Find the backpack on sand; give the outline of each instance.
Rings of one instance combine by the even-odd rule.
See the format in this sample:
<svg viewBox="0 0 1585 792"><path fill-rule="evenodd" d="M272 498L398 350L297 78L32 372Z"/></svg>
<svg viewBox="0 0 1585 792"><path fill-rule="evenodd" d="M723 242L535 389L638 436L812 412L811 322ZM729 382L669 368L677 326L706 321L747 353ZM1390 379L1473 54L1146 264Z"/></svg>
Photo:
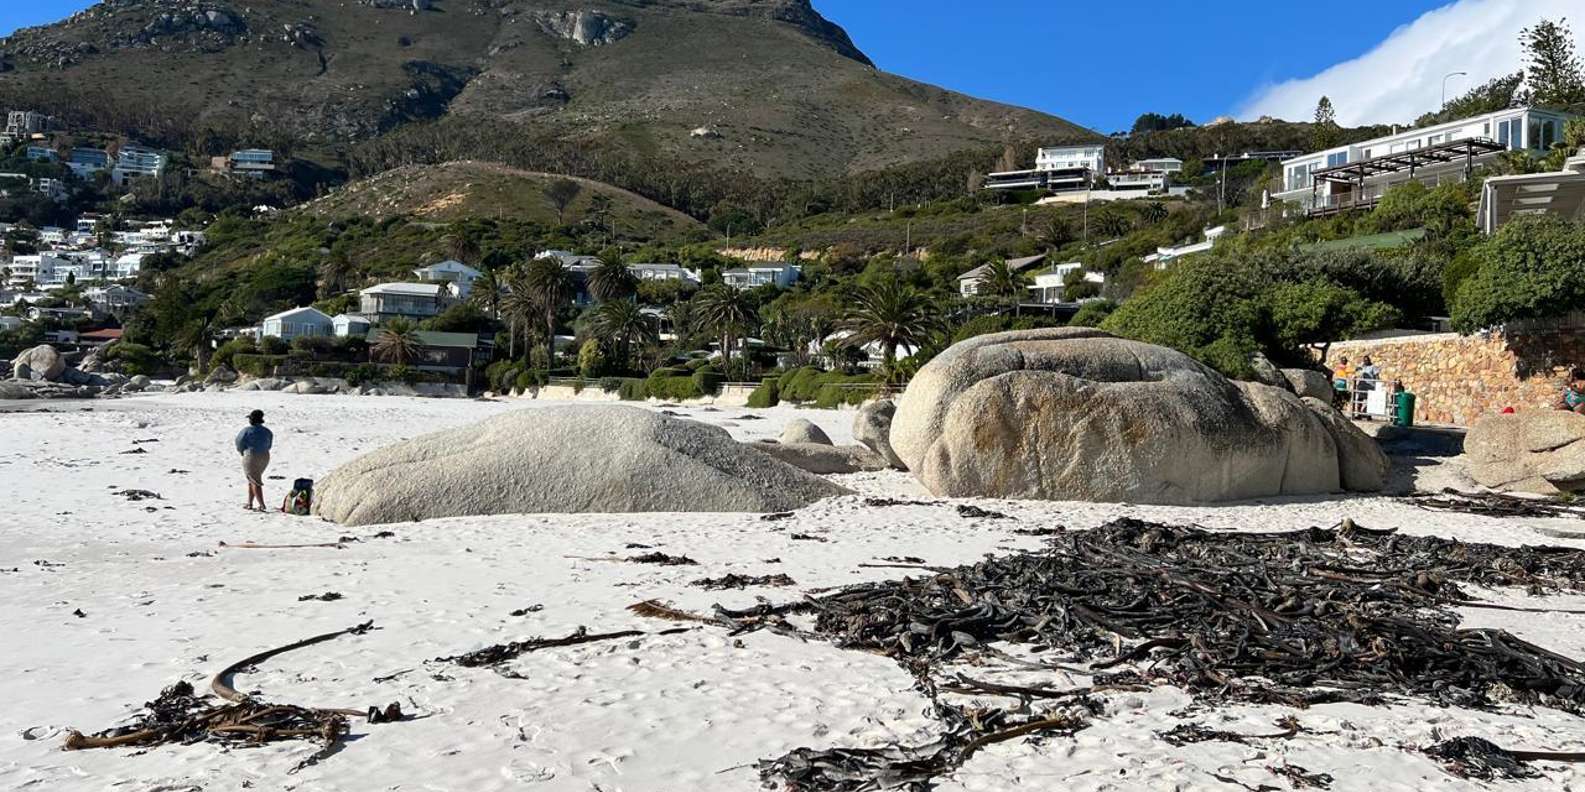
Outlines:
<svg viewBox="0 0 1585 792"><path fill-rule="evenodd" d="M293 482L292 488L283 504L282 511L291 514L299 516L308 516L311 511L313 492L313 479L299 478Z"/></svg>

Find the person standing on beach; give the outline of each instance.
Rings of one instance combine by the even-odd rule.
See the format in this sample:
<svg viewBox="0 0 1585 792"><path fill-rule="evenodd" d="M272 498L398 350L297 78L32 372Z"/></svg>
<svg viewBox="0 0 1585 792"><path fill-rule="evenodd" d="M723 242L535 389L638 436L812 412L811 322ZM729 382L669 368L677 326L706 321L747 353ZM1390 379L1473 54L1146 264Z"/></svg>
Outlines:
<svg viewBox="0 0 1585 792"><path fill-rule="evenodd" d="M273 442L273 433L264 425L264 413L260 410L255 409L248 416L249 425L239 432L235 441L235 447L241 456L242 464L248 487L248 500L245 508L251 511L256 498L258 504L257 511L267 511L263 491L263 477L270 460L270 452Z"/></svg>

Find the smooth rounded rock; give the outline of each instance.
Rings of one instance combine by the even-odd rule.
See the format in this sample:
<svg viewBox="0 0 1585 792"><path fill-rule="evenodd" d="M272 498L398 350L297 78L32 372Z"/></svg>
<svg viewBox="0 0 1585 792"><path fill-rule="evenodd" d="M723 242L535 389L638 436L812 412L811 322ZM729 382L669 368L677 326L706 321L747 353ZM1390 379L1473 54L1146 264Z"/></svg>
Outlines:
<svg viewBox="0 0 1585 792"><path fill-rule="evenodd" d="M363 455L319 480L313 512L347 526L475 515L531 513L636 512L765 512L798 509L824 497L847 494L849 490L736 442L724 429L619 404L519 409L478 423L428 434Z"/></svg>

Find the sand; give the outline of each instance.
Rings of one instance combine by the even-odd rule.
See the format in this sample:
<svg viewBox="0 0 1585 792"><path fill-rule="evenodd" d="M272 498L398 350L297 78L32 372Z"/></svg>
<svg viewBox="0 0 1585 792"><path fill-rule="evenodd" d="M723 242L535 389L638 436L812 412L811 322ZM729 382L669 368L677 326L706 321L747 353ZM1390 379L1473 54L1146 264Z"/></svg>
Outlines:
<svg viewBox="0 0 1585 792"><path fill-rule="evenodd" d="M0 635L0 789L125 790L750 790L760 785L752 764L798 747L873 746L892 740L927 740L935 727L906 674L887 659L762 632L731 639L716 628L538 652L506 664L513 676L432 662L433 658L527 637L677 626L636 617L624 608L650 598L701 611L908 572L857 566L887 556L916 555L933 564L961 564L1000 550L1040 546L1012 529L1054 523L1082 529L1124 515L1236 530L1281 530L1354 519L1363 525L1507 544L1585 544L1542 537L1536 527L1579 528L1578 521L1495 519L1423 511L1389 498L1309 498L1204 508L977 501L1018 521L961 519L949 504L872 508L858 496L827 500L774 523L750 515L672 514L489 517L391 525L389 539L305 518L248 513L231 439L252 407L264 408L277 439L270 475L318 477L365 449L537 403L199 392L84 403L31 403L0 415ZM1419 754L1402 750L1454 735L1479 735L1512 749L1585 749L1581 720L1543 709L1487 713L1425 706L1235 707L1186 717L1182 691L1160 690L1111 697L1111 715L1073 737L1003 743L987 748L939 786L944 790L1234 789L1216 776L1285 789L1291 784L1268 769L1290 763L1335 776L1332 789L1477 790ZM316 747L299 741L231 751L212 745L61 752L68 727L91 733L122 722L163 687L183 678L202 688L216 670L251 653L367 620L379 629L284 655L236 678L237 688L283 702L362 708L396 701L417 720L374 726L357 720L342 752L289 775ZM851 412L673 408L676 413L724 426L740 439L774 438L791 416L808 417L840 443L851 441ZM1466 625L1500 627L1568 656L1585 656L1585 616L1469 610ZM1175 749L1153 736L1186 719L1256 733L1288 713L1319 734L1252 746L1209 742ZM791 575L797 588L708 592L687 583L728 573ZM863 494L926 497L905 474L876 473L834 477ZM1500 784L1505 790L1585 789L1585 769L1542 763L1545 778ZM584 560L633 554L630 543L695 558L699 567L665 567ZM312 543L361 536L342 549L247 550L219 543ZM1492 601L1585 609L1585 596L1535 598L1489 591ZM133 502L117 492L149 489L163 498ZM338 602L298 601L329 590L345 595ZM278 503L288 482L275 480L266 495Z"/></svg>

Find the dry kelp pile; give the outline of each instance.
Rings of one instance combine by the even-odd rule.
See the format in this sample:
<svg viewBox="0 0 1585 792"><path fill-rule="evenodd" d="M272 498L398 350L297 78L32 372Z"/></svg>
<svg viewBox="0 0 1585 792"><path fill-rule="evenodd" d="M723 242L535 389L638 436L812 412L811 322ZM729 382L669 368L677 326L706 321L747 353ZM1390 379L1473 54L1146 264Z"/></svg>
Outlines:
<svg viewBox="0 0 1585 792"><path fill-rule="evenodd" d="M1489 517L1568 518L1585 518L1585 506L1546 497L1525 497L1496 492L1478 493L1465 493L1450 489L1445 489L1438 493L1417 493L1404 498L1405 501L1424 509L1465 513Z"/></svg>
<svg viewBox="0 0 1585 792"><path fill-rule="evenodd" d="M852 586L808 602L816 633L844 647L884 653L911 671L946 727L937 745L869 750L797 751L760 765L764 780L806 790L925 789L930 776L957 767L977 742L1012 728L1025 734L1076 729L1073 709L1009 723L1005 712L955 710L937 699L942 689L1084 704L1093 692L1144 685L1173 685L1190 691L1203 703L1235 701L1297 705L1344 701L1375 705L1408 696L1445 705L1480 708L1513 701L1580 713L1585 704L1585 665L1494 629L1460 629L1450 606L1472 604L1459 584L1523 587L1534 592L1585 590L1585 551L1544 547L1511 548L1370 530L1353 525L1273 534L1219 533L1124 519L1094 530L1055 534L1045 551L1001 557L920 577ZM1008 657L992 644L1023 644L1042 660L1031 667L1076 671L1091 677L1091 687L1079 690L945 682L951 660ZM1049 720L1066 724L1060 729L1037 726Z"/></svg>
<svg viewBox="0 0 1585 792"><path fill-rule="evenodd" d="M214 742L232 746L253 746L281 740L319 740L320 749L292 769L290 773L313 764L337 751L349 729L348 717L364 717L370 724L403 720L405 716L396 702L382 708L355 709L321 708L271 703L240 693L231 685L230 678L244 669L284 653L348 635L361 635L374 628L371 621L348 629L327 633L249 656L226 667L211 680L211 689L224 703L197 694L191 684L182 680L164 689L156 699L145 704L132 723L90 735L71 730L63 747L68 750Z"/></svg>

